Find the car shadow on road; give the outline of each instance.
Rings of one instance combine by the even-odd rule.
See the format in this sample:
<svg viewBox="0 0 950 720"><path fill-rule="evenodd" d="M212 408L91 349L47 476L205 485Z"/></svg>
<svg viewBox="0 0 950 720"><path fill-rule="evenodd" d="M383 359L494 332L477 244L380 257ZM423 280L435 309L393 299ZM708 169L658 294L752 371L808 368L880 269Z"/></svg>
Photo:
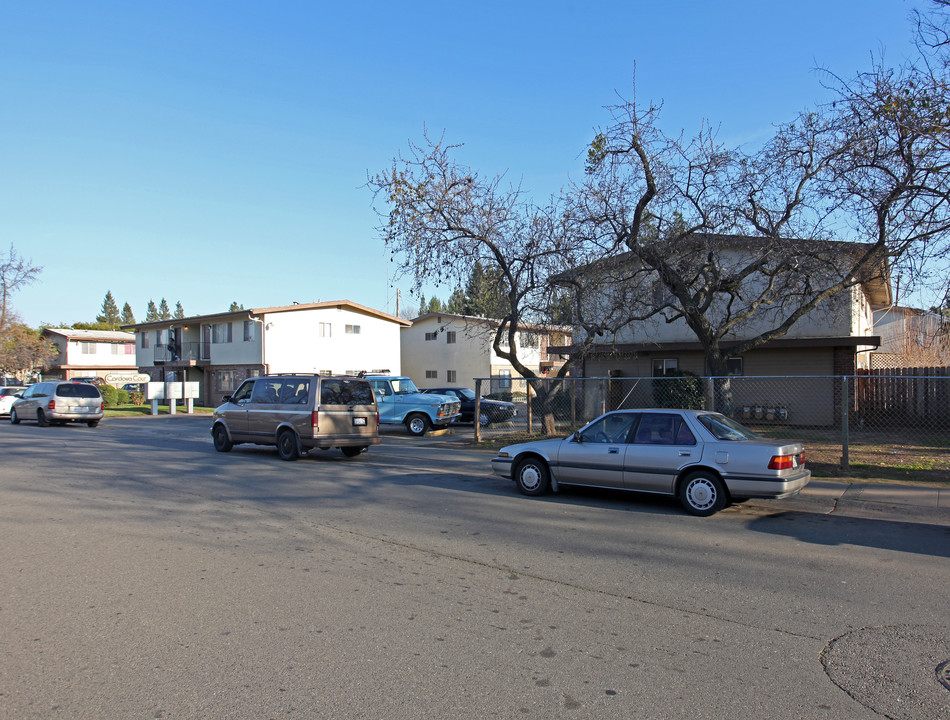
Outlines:
<svg viewBox="0 0 950 720"><path fill-rule="evenodd" d="M950 558L950 528L938 525L897 521L884 519L847 517L799 511L784 511L761 516L748 521L750 531L793 538L801 542L827 546L845 546L850 545L902 552Z"/></svg>

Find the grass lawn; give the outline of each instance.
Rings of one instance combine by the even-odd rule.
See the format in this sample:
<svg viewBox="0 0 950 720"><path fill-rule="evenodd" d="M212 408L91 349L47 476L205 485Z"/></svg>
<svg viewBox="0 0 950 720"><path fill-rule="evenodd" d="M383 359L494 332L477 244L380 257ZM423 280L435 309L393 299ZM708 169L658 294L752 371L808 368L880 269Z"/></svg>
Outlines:
<svg viewBox="0 0 950 720"><path fill-rule="evenodd" d="M104 413L105 417L124 417L147 416L151 415L151 403L138 406L132 404L120 405L105 408ZM215 408L207 407L194 406L194 414L211 414ZM170 415L169 407L166 405L158 405L158 415ZM178 404L176 408L176 414L186 414L184 404Z"/></svg>

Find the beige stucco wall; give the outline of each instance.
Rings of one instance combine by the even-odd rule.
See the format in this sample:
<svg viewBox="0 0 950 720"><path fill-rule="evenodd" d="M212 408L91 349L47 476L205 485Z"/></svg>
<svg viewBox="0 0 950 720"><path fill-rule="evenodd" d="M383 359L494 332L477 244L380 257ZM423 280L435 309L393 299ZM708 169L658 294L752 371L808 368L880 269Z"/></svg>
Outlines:
<svg viewBox="0 0 950 720"><path fill-rule="evenodd" d="M474 388L474 379L495 376L507 371L513 377L520 377L509 361L497 356L492 347L495 328L484 323L450 316L435 316L421 319L408 328L401 330L401 353L403 373L411 377L420 388L448 385L447 371L454 370L456 374L454 385ZM536 371L540 368L541 354L540 337L537 348L518 347L519 357L524 365ZM447 342L449 332L455 332L456 343ZM437 333L435 340L425 340L426 333ZM437 378L426 378L426 371L436 371ZM515 344L522 342L520 332Z"/></svg>

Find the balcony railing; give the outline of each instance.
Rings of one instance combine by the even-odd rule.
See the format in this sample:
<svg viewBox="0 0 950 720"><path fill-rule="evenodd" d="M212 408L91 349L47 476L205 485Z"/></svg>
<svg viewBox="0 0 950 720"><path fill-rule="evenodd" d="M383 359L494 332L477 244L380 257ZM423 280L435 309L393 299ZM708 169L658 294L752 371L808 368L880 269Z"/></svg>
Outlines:
<svg viewBox="0 0 950 720"><path fill-rule="evenodd" d="M207 343L197 342L186 342L178 344L163 344L154 347L153 358L156 363L166 364L179 362L184 363L194 363L201 360L210 360L210 347Z"/></svg>

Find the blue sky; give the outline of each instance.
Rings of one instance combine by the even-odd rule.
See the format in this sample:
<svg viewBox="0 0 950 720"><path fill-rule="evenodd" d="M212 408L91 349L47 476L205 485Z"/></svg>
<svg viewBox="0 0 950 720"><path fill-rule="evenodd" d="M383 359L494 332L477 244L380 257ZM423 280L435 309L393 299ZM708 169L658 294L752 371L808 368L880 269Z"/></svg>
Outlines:
<svg viewBox="0 0 950 720"><path fill-rule="evenodd" d="M896 0L764 2L434 2L333 4L316 2L59 2L0 0L0 240L44 268L37 283L13 296L13 307L29 325L93 320L108 289L142 321L148 300L181 301L188 315L221 312L236 300L247 308L343 298L394 313L396 286L410 305L408 281L395 282L366 183L367 173L381 170L427 128L465 146L460 157L484 174L504 173L543 200L581 172L586 145L619 92L630 96L635 75L639 99L663 101L662 126L669 132L694 132L704 118L719 126L719 138L730 145L761 142L779 122L823 98L817 66L847 75L868 66L871 53L883 50L894 63L910 52L909 12L922 3ZM434 290L445 299L451 287Z"/></svg>

